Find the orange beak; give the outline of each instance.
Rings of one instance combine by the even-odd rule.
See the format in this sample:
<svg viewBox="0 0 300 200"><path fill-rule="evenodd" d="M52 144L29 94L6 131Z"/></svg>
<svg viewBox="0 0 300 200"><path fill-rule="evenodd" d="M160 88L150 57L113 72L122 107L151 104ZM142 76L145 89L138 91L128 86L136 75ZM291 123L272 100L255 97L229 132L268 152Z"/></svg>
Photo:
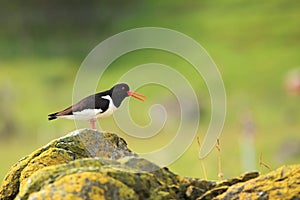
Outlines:
<svg viewBox="0 0 300 200"><path fill-rule="evenodd" d="M131 96L141 101L145 101L145 98L148 98L146 96L133 91L129 91L127 92L128 96Z"/></svg>

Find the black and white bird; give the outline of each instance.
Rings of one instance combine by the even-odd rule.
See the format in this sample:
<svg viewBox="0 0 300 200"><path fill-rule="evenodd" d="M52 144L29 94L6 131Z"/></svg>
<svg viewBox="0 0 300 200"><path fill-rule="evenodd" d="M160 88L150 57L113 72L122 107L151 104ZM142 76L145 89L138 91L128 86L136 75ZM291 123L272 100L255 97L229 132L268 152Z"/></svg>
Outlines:
<svg viewBox="0 0 300 200"><path fill-rule="evenodd" d="M146 96L130 90L128 85L124 83L121 83L114 86L110 89L99 93L88 96L81 100L77 103L61 111L48 115L48 120L53 120L57 118L62 118L76 120L89 120L92 129L96 129L95 125L95 121L99 118L104 118L112 115L115 110L120 106L122 102L126 97L131 96L141 101L145 101Z"/></svg>

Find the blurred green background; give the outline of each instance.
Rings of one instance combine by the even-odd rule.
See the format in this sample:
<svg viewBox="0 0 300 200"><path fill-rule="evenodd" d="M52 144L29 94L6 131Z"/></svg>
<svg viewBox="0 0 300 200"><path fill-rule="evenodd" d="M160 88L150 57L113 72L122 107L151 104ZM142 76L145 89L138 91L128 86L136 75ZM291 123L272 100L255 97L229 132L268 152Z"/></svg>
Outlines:
<svg viewBox="0 0 300 200"><path fill-rule="evenodd" d="M221 149L222 171L225 178L235 176L249 169L256 169L264 173L269 170L258 165L260 153L264 162L274 169L284 164L300 163L300 123L299 88L297 84L291 92L287 83L297 83L297 72L292 76L288 75L300 66L300 1L287 1L283 0L265 1L254 0L246 2L241 0L215 1L190 1L186 2L177 0L155 1L88 1L33 1L17 1L1 1L0 6L0 140L0 179L3 179L10 167L22 157L55 138L62 136L75 129L74 121L64 120L47 122L47 114L61 109L71 104L73 85L77 71L86 55L99 43L110 36L132 28L150 26L164 27L179 31L193 38L207 50L218 67L223 78L227 94L227 117L221 137ZM198 135L202 140L207 129L210 117L210 99L203 80L194 79L193 70L184 60L166 52L151 50L141 50L122 57L114 62L105 73L98 90L110 88L126 70L139 64L153 62L164 63L177 69L192 82L193 86L201 91L198 95L201 102L201 121ZM198 146L196 139L184 155L170 166L171 170L185 176L204 177L198 157ZM139 109L138 121L142 124L150 123L147 109L153 103L160 103L160 97L165 91L158 87L144 87L139 91L150 96L149 102L143 105L136 101L131 103ZM150 142L142 143L129 137L116 127L111 117L101 122L105 130L114 131L126 139L130 148L140 151L156 145ZM204 161L209 179L218 179L218 152L214 150ZM161 134L173 134L176 129L170 125ZM165 137L165 142L171 138L170 135Z"/></svg>

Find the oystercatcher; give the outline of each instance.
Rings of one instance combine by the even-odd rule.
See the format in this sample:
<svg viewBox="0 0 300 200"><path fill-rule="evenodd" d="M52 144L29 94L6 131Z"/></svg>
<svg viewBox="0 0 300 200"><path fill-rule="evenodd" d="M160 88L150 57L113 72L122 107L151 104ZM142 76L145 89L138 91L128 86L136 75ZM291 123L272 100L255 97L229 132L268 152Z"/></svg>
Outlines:
<svg viewBox="0 0 300 200"><path fill-rule="evenodd" d="M141 101L145 101L146 96L130 90L128 84L122 83L114 86L110 89L99 93L88 96L81 100L77 103L61 111L48 115L48 120L53 120L57 118L63 118L77 120L89 120L92 129L96 129L95 124L95 119L102 118L110 116L121 104L126 97L131 96Z"/></svg>

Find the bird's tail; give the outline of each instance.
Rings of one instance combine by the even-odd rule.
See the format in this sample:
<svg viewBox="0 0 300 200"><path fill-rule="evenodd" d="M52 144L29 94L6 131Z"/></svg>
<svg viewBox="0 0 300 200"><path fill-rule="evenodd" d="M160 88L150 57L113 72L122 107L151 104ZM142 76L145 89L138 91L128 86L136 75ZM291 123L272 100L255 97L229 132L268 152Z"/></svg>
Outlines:
<svg viewBox="0 0 300 200"><path fill-rule="evenodd" d="M52 113L54 114L49 114L48 116L48 120L53 120L57 118L57 114L59 113Z"/></svg>

